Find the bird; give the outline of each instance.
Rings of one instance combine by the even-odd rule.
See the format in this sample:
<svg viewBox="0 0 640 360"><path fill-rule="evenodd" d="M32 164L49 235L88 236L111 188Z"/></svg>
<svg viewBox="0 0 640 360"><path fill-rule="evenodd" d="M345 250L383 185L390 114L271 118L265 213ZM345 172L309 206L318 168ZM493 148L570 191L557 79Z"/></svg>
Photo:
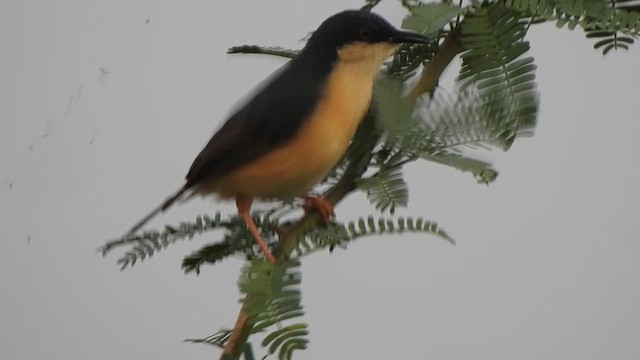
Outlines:
<svg viewBox="0 0 640 360"><path fill-rule="evenodd" d="M421 34L397 29L380 15L363 10L345 10L329 17L311 34L302 50L266 80L262 87L236 111L226 121L212 137L193 162L181 187L130 229L125 236L134 234L155 216L171 207L177 201L185 201L195 196L214 196L222 200L234 199L239 214L267 260L273 264L277 261L261 236L250 215L253 200L286 200L299 197L303 199L305 210L317 210L325 223L335 216L332 204L320 197L308 195L309 191L325 177L343 156L371 102L374 80L381 67L401 43L428 43L429 39Z"/></svg>

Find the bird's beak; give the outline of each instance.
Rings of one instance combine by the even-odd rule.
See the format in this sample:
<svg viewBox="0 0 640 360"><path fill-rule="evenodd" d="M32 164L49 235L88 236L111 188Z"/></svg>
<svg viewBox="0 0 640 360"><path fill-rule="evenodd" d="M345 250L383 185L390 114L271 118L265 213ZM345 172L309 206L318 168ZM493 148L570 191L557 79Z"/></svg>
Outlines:
<svg viewBox="0 0 640 360"><path fill-rule="evenodd" d="M426 43L430 42L430 39L418 33L412 32L407 31L397 30L393 36L391 37L390 42L395 43Z"/></svg>

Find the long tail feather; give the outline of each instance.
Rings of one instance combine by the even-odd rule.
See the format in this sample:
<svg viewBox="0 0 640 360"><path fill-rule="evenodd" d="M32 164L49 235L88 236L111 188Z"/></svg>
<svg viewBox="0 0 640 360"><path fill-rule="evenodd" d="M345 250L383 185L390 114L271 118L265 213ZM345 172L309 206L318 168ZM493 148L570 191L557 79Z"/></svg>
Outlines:
<svg viewBox="0 0 640 360"><path fill-rule="evenodd" d="M166 210L176 202L188 189L186 185L181 188L175 193L170 196L159 205L155 208L147 215L142 219L135 224L125 235L125 236L133 234L141 228L154 217L160 213L164 212Z"/></svg>

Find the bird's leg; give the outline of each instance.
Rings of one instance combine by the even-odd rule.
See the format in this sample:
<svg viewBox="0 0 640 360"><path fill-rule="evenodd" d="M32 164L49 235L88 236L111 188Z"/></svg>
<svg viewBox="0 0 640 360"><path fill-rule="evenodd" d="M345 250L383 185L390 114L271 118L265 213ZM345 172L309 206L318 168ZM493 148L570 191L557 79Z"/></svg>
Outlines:
<svg viewBox="0 0 640 360"><path fill-rule="evenodd" d="M314 209L319 213L322 219L325 224L335 217L334 208L332 204L328 201L321 197L317 196L308 195L303 197L304 202L303 209L307 212Z"/></svg>
<svg viewBox="0 0 640 360"><path fill-rule="evenodd" d="M263 240L254 222L250 215L250 211L252 203L252 199L248 198L238 197L236 199L236 203L239 214L247 226L248 229L254 238L261 250L264 254L266 259L273 264L275 264L276 260L269 249L266 244Z"/></svg>

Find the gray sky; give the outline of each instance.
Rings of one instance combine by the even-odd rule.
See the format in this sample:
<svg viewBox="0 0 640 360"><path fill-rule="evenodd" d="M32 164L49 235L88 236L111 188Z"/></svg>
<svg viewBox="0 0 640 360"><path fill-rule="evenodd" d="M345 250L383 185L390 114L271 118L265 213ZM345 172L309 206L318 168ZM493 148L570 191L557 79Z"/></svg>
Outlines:
<svg viewBox="0 0 640 360"><path fill-rule="evenodd" d="M285 61L273 57L225 55L227 47L243 44L279 45L299 49L302 38L328 16L343 9L361 6L361 1L252 1L232 2L196 1L4 1L0 1L0 112L0 359L206 359L219 352L212 347L181 343L184 338L207 336L221 327L232 327L238 310L236 282L241 261L234 259L203 269L201 276L183 275L179 265L183 256L220 236L214 233L169 248L141 265L121 273L115 265L116 255L103 259L94 251L106 240L119 235L180 185L188 166L236 101ZM639 98L637 65L640 61L639 48L603 57L579 31L557 30L552 25L534 28L529 36L537 65L542 104L536 137L518 141L507 154L494 151L483 156L494 160L500 176L491 187L476 185L471 176L431 163L414 164L406 170L412 193L409 208L398 213L420 215L439 222L460 243L455 247L433 237L419 235L364 239L341 251L306 258L303 267L303 288L306 319L312 332L310 350L297 354L296 359L636 359L640 357L639 222L639 125L631 104ZM198 214L233 210L232 205L197 200L171 211L150 226L192 219ZM360 193L336 209L339 220L353 220L368 203ZM391 0L377 10L398 26L404 11Z"/></svg>

